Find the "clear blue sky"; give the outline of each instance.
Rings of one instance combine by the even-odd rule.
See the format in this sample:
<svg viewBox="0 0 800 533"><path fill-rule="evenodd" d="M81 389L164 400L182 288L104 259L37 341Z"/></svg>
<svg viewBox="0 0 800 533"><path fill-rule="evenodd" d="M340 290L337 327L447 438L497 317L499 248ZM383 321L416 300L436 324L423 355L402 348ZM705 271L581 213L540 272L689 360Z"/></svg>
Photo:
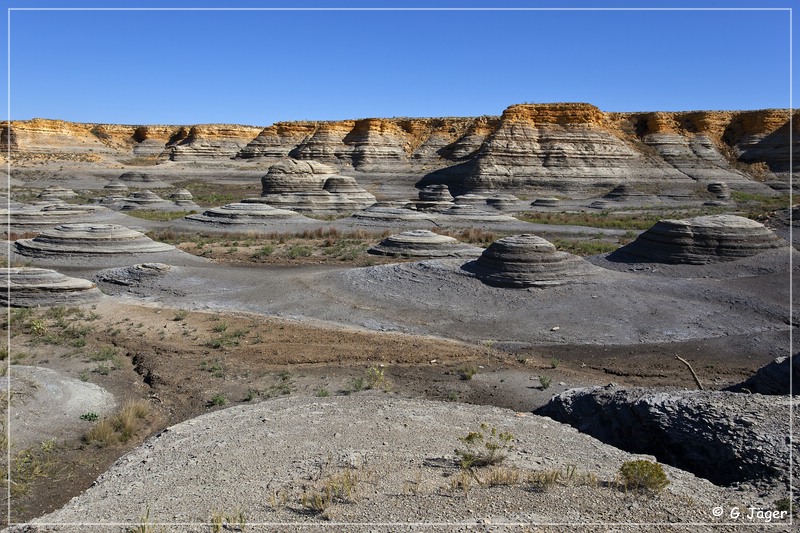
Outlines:
<svg viewBox="0 0 800 533"><path fill-rule="evenodd" d="M10 14L10 106L12 119L53 118L83 122L150 124L238 123L264 126L280 120L330 120L365 117L498 115L514 102L588 101L606 111L721 109L754 109L789 106L789 11L104 11L5 11ZM795 7L797 0L715 1L487 1L390 2L346 1L156 1L0 0L2 7L295 7L299 6L354 7L426 6L459 7Z"/></svg>

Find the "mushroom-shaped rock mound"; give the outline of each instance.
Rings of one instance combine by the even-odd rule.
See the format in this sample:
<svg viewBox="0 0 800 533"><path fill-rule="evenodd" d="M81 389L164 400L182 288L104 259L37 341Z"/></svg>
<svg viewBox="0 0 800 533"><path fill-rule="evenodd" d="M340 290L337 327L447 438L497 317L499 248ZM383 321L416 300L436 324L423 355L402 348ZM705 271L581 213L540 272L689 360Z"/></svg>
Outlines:
<svg viewBox="0 0 800 533"><path fill-rule="evenodd" d="M136 187L145 187L156 188L167 187L170 185L147 173L136 171L128 171L119 176L118 180L126 185Z"/></svg>
<svg viewBox="0 0 800 533"><path fill-rule="evenodd" d="M442 235L426 230L413 230L390 236L385 239L377 245L367 251L373 254L400 257L426 257L430 258L441 257L475 257L481 254L483 249L465 244L452 237Z"/></svg>
<svg viewBox="0 0 800 533"><path fill-rule="evenodd" d="M151 209L167 209L175 207L173 203L162 198L148 189L143 191L137 191L132 193L123 200L121 206L122 210Z"/></svg>
<svg viewBox="0 0 800 533"><path fill-rule="evenodd" d="M541 197L543 198L538 198L534 200L531 204L532 206L541 207L558 207L560 203L559 199L555 197Z"/></svg>
<svg viewBox="0 0 800 533"><path fill-rule="evenodd" d="M220 224L261 224L279 220L304 221L309 220L293 210L275 208L261 201L252 200L239 203L228 204L223 206L207 210L200 214L188 215L186 219L200 222Z"/></svg>
<svg viewBox="0 0 800 533"><path fill-rule="evenodd" d="M527 287L540 287L570 283L597 270L594 266L577 256L558 250L552 243L540 237L530 234L523 234L506 237L492 243L476 261L466 264L464 268L475 273L478 278L489 285L520 288Z"/></svg>
<svg viewBox="0 0 800 533"><path fill-rule="evenodd" d="M119 181L111 181L102 188L112 193L119 193L117 194L127 193L129 189L127 185Z"/></svg>
<svg viewBox="0 0 800 533"><path fill-rule="evenodd" d="M168 198L172 201L177 205L183 207L196 207L196 205L193 201L193 196L189 190L185 189L180 189L175 192L171 194Z"/></svg>
<svg viewBox="0 0 800 533"><path fill-rule="evenodd" d="M50 201L48 200L70 199L79 196L74 191L56 185L52 185L43 190L37 197L41 200Z"/></svg>
<svg viewBox="0 0 800 533"><path fill-rule="evenodd" d="M328 177L335 175L336 171L333 167L311 160L305 160L285 159L271 166L266 175L262 177L262 196L273 194L300 192L310 192L317 191L322 189Z"/></svg>
<svg viewBox="0 0 800 533"><path fill-rule="evenodd" d="M709 193L715 194L717 199L722 200L726 200L730 198L730 189L727 183L723 182L713 182L708 184L707 189Z"/></svg>
<svg viewBox="0 0 800 533"><path fill-rule="evenodd" d="M605 195L603 198L607 200L622 201L641 199L650 199L652 197L636 189L634 186L626 184L622 184L617 186Z"/></svg>
<svg viewBox="0 0 800 533"><path fill-rule="evenodd" d="M41 233L33 239L24 239L16 241L15 248L18 253L29 256L73 255L97 255L163 252L173 250L173 246L152 240L140 232L115 224L94 224L79 223L75 224L62 224Z"/></svg>
<svg viewBox="0 0 800 533"><path fill-rule="evenodd" d="M496 212L483 211L469 204L457 204L441 212L442 215L458 220L477 222L513 222L517 220L514 217Z"/></svg>
<svg viewBox="0 0 800 533"><path fill-rule="evenodd" d="M712 215L683 220L662 220L643 233L634 241L609 255L609 260L651 262L677 264L704 264L723 261L729 261L751 256L773 249L786 246L786 242L761 223L745 218L733 215Z"/></svg>
<svg viewBox="0 0 800 533"><path fill-rule="evenodd" d="M499 210L509 210L514 208L519 200L519 198L511 194L496 194L486 199L486 204L489 206Z"/></svg>
<svg viewBox="0 0 800 533"><path fill-rule="evenodd" d="M28 307L73 304L95 301L103 295L96 287L95 284L85 279L68 277L53 270L29 267L18 268L0 268L0 275L6 282L7 291L0 291L0 303L5 306L16 307Z"/></svg>
<svg viewBox="0 0 800 533"><path fill-rule="evenodd" d="M57 224L89 220L97 213L106 209L104 207L66 204L62 203L49 203L41 205L30 205L12 206L11 210L0 209L0 218L7 219L12 227L38 228L42 226L51 227Z"/></svg>
<svg viewBox="0 0 800 533"><path fill-rule="evenodd" d="M262 191L261 200L274 206L304 213L319 215L333 215L360 210L372 205L376 197L359 186L355 179L351 177L337 175L334 168L318 162L307 160L286 159L272 166L262 180Z"/></svg>
<svg viewBox="0 0 800 533"><path fill-rule="evenodd" d="M142 281L162 276L170 272L174 267L163 263L153 262L137 264L132 266L113 268L102 271L97 275L97 279L102 282L111 283L126 286L138 286Z"/></svg>
<svg viewBox="0 0 800 533"><path fill-rule="evenodd" d="M434 202L453 202L453 197L450 192L448 186L443 184L435 184L424 187L420 190L418 194L420 200Z"/></svg>
<svg viewBox="0 0 800 533"><path fill-rule="evenodd" d="M398 202L379 202L367 208L352 215L354 219L367 222L368 221L389 223L400 222L430 222L435 218L434 214L427 213L404 207L404 203Z"/></svg>
<svg viewBox="0 0 800 533"><path fill-rule="evenodd" d="M455 203L461 205L485 205L488 197L484 195L472 193L460 195L454 198Z"/></svg>

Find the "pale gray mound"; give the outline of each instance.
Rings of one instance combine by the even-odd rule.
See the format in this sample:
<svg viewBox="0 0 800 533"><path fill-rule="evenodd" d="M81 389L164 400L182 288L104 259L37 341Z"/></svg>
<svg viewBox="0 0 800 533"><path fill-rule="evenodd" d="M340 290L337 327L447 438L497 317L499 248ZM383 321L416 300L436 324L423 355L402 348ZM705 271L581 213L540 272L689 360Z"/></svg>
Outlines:
<svg viewBox="0 0 800 533"><path fill-rule="evenodd" d="M489 206L499 210L509 210L514 209L519 201L519 198L511 194L496 194L486 199L486 204Z"/></svg>
<svg viewBox="0 0 800 533"><path fill-rule="evenodd" d="M191 192L186 189L179 189L167 198L175 204L175 205L184 209L199 209L199 207L193 200L193 196Z"/></svg>
<svg viewBox="0 0 800 533"><path fill-rule="evenodd" d="M160 188L169 187L169 184L151 175L152 174L136 171L130 171L122 173L117 180L130 187L143 188L145 187L150 188Z"/></svg>
<svg viewBox="0 0 800 533"><path fill-rule="evenodd" d="M452 237L442 235L426 230L412 230L388 237L367 251L372 254L399 257L419 257L424 258L447 257L476 257L482 253L484 249L463 243Z"/></svg>
<svg viewBox="0 0 800 533"><path fill-rule="evenodd" d="M526 484L488 488L473 486L468 495L453 482L461 476L454 451L465 446L458 440L483 425L513 435L513 447L503 465L527 472L563 471L570 464L578 473L591 472L601 480L612 481L623 462L644 457L628 454L548 419L492 407L394 398L378 392L326 398L288 397L216 411L171 427L120 459L87 490L58 510L14 531L81 531L81 523L96 522L91 531L129 531L147 513L149 526L160 531L208 531L212 513L246 514L247 530L268 531L322 530L347 531L463 531L506 522L571 524L572 531L586 522L633 523L699 522L712 520L710 509L717 505L731 505L743 496L676 469L664 467L671 483L655 498L632 498L609 487L564 483L542 492L529 491ZM328 476L348 473L353 480L351 498L331 504L320 516L302 506L301 495L323 487Z"/></svg>
<svg viewBox="0 0 800 533"><path fill-rule="evenodd" d="M15 307L25 307L69 305L95 301L103 296L94 283L84 279L69 277L53 270L29 267L17 267L15 268L0 268L0 275L5 283L6 290L0 291L0 305Z"/></svg>
<svg viewBox="0 0 800 533"><path fill-rule="evenodd" d="M485 205L488 197L484 195L472 193L468 193L454 197L454 202L458 205L468 205L472 206Z"/></svg>
<svg viewBox="0 0 800 533"><path fill-rule="evenodd" d="M284 159L270 167L266 175L261 178L262 188L262 196L273 194L310 192L317 191L322 189L328 177L336 174L336 169L327 165L311 160Z"/></svg>
<svg viewBox="0 0 800 533"><path fill-rule="evenodd" d="M128 192L129 190L128 186L123 183L119 181L111 181L102 188L112 193L122 194Z"/></svg>
<svg viewBox="0 0 800 533"><path fill-rule="evenodd" d="M715 483L724 485L747 482L788 487L790 446L788 438L791 403L789 397L782 399L754 394L739 394L731 392L688 390L656 391L644 388L627 388L610 385L603 387L571 389L554 397L536 413L570 425L604 442L632 452L653 454L662 462L690 471ZM794 454L800 453L800 443L793 443Z"/></svg>
<svg viewBox="0 0 800 533"><path fill-rule="evenodd" d="M418 192L419 200L429 202L453 202L453 197L450 192L448 186L443 184L435 184L424 187Z"/></svg>
<svg viewBox="0 0 800 533"><path fill-rule="evenodd" d="M23 449L51 439L59 441L78 437L91 427L91 423L82 421L79 416L92 412L100 416L111 412L117 404L113 395L97 385L71 378L51 369L38 367L11 365L9 372L11 384L12 398L9 411L11 422L11 444L16 449ZM7 379L1 379L0 390L6 396Z"/></svg>
<svg viewBox="0 0 800 533"><path fill-rule="evenodd" d="M729 389L736 392L746 391L768 395L800 395L800 358L797 353L791 356L787 356L779 358L762 367L751 377L744 382Z"/></svg>
<svg viewBox="0 0 800 533"><path fill-rule="evenodd" d="M441 211L442 219L446 224L451 219L460 221L479 222L490 222L494 223L503 222L520 222L512 216L494 212L489 212L478 209L471 204L457 204L448 209Z"/></svg>
<svg viewBox="0 0 800 533"><path fill-rule="evenodd" d="M605 200L609 200L617 202L629 202L655 200L655 196L647 194L638 190L634 186L627 184L622 184L617 186L608 193L602 197Z"/></svg>
<svg viewBox="0 0 800 533"><path fill-rule="evenodd" d="M124 211L129 210L145 209L158 210L172 210L176 208L176 204L168 200L162 198L150 190L138 191L133 192L123 199L119 204L120 209Z"/></svg>
<svg viewBox="0 0 800 533"><path fill-rule="evenodd" d="M285 221L310 222L311 220L292 210L276 208L258 199L245 199L241 202L226 205L207 210L200 214L188 215L185 219L199 222L228 225L244 225L263 224L278 220Z"/></svg>
<svg viewBox="0 0 800 533"><path fill-rule="evenodd" d="M140 232L120 225L112 224L93 224L77 223L75 224L63 224L42 232L36 237L32 239L23 239L15 241L15 251L20 254L35 257L57 255L96 255L119 254L152 253L174 250L174 246L154 241Z"/></svg>
<svg viewBox="0 0 800 533"><path fill-rule="evenodd" d="M523 234L503 238L492 243L477 260L464 266L465 270L472 272L482 281L490 285L519 288L530 287L542 287L570 283L599 270L581 258L563 251L558 251L554 245L545 239L531 234Z"/></svg>
<svg viewBox="0 0 800 533"><path fill-rule="evenodd" d="M173 266L162 263L152 262L154 263L142 263L127 267L113 268L101 271L97 275L98 281L126 286L137 286L146 281L152 278L162 276L172 270Z"/></svg>
<svg viewBox="0 0 800 533"><path fill-rule="evenodd" d="M541 197L543 198L538 198L531 203L532 206L539 207L558 207L560 203L559 199L555 197Z"/></svg>
<svg viewBox="0 0 800 533"><path fill-rule="evenodd" d="M30 228L35 229L43 227L51 227L61 223L82 222L87 222L94 218L98 212L105 211L105 207L95 206L85 206L57 203L46 203L37 205L25 205L9 209L0 209L0 218L8 221L13 228Z"/></svg>
<svg viewBox="0 0 800 533"><path fill-rule="evenodd" d="M262 190L261 201L280 208L317 215L336 215L361 210L375 203L375 197L358 185L353 177L335 175L336 170L330 166L308 160L302 161L291 159L286 159L270 167L268 173L262 177Z"/></svg>
<svg viewBox="0 0 800 533"><path fill-rule="evenodd" d="M729 261L756 255L765 251L787 246L786 242L761 223L734 215L713 215L698 217L686 220L661 220L634 241L608 256L610 260L624 262L634 260L643 260L651 262L678 264L704 264L722 261Z"/></svg>
<svg viewBox="0 0 800 533"><path fill-rule="evenodd" d="M437 218L434 214L414 210L403 207L401 203L393 202L379 202L363 210L355 213L351 216L357 221L398 222L431 222Z"/></svg>
<svg viewBox="0 0 800 533"><path fill-rule="evenodd" d="M52 200L76 198L78 195L72 190L55 185L51 185L42 191L37 197L38 199L46 201Z"/></svg>

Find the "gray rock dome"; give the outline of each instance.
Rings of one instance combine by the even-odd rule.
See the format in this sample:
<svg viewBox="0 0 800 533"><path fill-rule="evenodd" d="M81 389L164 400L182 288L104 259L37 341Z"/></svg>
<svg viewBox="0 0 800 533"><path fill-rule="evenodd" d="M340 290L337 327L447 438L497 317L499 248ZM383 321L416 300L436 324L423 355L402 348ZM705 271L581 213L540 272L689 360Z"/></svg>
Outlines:
<svg viewBox="0 0 800 533"><path fill-rule="evenodd" d="M399 257L474 257L480 255L483 249L465 244L452 237L442 235L426 230L413 230L390 236L367 251L372 254Z"/></svg>
<svg viewBox="0 0 800 533"><path fill-rule="evenodd" d="M97 255L162 252L173 250L174 246L154 241L140 232L115 224L97 224L77 223L75 224L63 224L42 232L36 237L32 239L23 239L15 242L15 248L18 253L29 256L72 255Z"/></svg>
<svg viewBox="0 0 800 533"><path fill-rule="evenodd" d="M5 281L8 291L0 291L0 303L6 306L15 307L27 307L61 305L83 303L98 300L102 295L93 282L84 279L69 277L49 269L26 267L17 268L0 268L0 276Z"/></svg>
<svg viewBox="0 0 800 533"><path fill-rule="evenodd" d="M592 273L597 269L581 258L563 251L558 251L552 243L540 237L530 234L521 234L500 239L490 245L475 262L464 266L487 284L508 287L540 287L564 284Z"/></svg>

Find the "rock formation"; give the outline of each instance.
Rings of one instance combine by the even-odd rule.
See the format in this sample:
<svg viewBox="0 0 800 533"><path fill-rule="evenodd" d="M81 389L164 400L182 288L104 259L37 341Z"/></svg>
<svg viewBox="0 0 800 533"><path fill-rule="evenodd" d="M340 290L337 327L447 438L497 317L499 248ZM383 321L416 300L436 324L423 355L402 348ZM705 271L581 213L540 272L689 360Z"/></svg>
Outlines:
<svg viewBox="0 0 800 533"><path fill-rule="evenodd" d="M79 195L70 189L69 189L54 185L52 185L43 190L37 197L39 199L43 201L47 201L69 199L75 198Z"/></svg>
<svg viewBox="0 0 800 533"><path fill-rule="evenodd" d="M28 267L17 267L13 268L0 268L0 277L6 281L6 290L0 291L0 305L14 307L25 307L70 305L94 301L100 298L102 294L92 282L83 279L68 277L53 270Z"/></svg>
<svg viewBox="0 0 800 533"><path fill-rule="evenodd" d="M797 353L792 356L781 357L762 367L750 378L744 382L728 389L737 392L747 391L754 393L770 395L800 395L800 358Z"/></svg>
<svg viewBox="0 0 800 533"><path fill-rule="evenodd" d="M617 186L605 195L604 194L603 199L622 202L634 200L635 201L651 200L655 199L652 195L648 195L636 189L633 185L622 184Z"/></svg>
<svg viewBox="0 0 800 533"><path fill-rule="evenodd" d="M107 269L100 272L97 276L97 281L126 286L137 286L145 280L156 277L162 276L171 271L173 266L161 263L142 263L131 266Z"/></svg>
<svg viewBox="0 0 800 533"><path fill-rule="evenodd" d="M608 256L610 260L651 262L681 264L704 264L721 261L728 261L753 256L765 251L785 246L786 242L762 224L742 217L731 215L712 215L683 220L662 220L643 233L634 241Z"/></svg>
<svg viewBox="0 0 800 533"><path fill-rule="evenodd" d="M123 210L151 209L154 210L170 210L176 207L174 203L166 200L149 190L135 191L125 197L119 206Z"/></svg>
<svg viewBox="0 0 800 533"><path fill-rule="evenodd" d="M485 200L487 205L498 210L510 210L514 209L519 201L519 198L511 194L495 194Z"/></svg>
<svg viewBox="0 0 800 533"><path fill-rule="evenodd" d="M252 199L247 199L240 203L229 204L207 210L200 214L189 215L185 219L199 222L228 225L240 225L265 224L275 221L312 221L294 211L275 208L263 202Z"/></svg>
<svg viewBox="0 0 800 533"><path fill-rule="evenodd" d="M120 181L111 181L102 188L110 193L119 195L126 194L129 190L128 186Z"/></svg>
<svg viewBox="0 0 800 533"><path fill-rule="evenodd" d="M187 135L173 146L170 158L176 162L201 160L207 161L231 159L259 133L260 128L249 126L214 124L212 125L197 125L190 128Z"/></svg>
<svg viewBox="0 0 800 533"><path fill-rule="evenodd" d="M462 221L495 223L498 222L514 222L518 221L514 217L495 212L483 211L471 205L457 204L439 213L444 221L458 220Z"/></svg>
<svg viewBox="0 0 800 533"><path fill-rule="evenodd" d="M388 237L375 246L369 249L368 253L397 257L417 257L424 258L447 257L476 257L482 253L483 249L462 243L455 238L439 234L426 230L412 230Z"/></svg>
<svg viewBox="0 0 800 533"><path fill-rule="evenodd" d="M519 288L530 287L543 287L570 283L592 273L597 269L578 256L557 250L553 244L543 238L529 234L522 234L499 239L491 244L476 261L468 263L462 268L473 273L482 281L490 285Z"/></svg>
<svg viewBox="0 0 800 533"><path fill-rule="evenodd" d="M7 220L12 228L16 229L27 228L38 229L44 227L52 227L60 223L83 222L90 221L98 213L105 210L105 207L80 205L61 203L43 203L36 205L28 205L12 206L10 210L0 209L0 217Z"/></svg>
<svg viewBox="0 0 800 533"><path fill-rule="evenodd" d="M559 198L553 197L542 197L534 200L530 205L537 207L557 207L561 204Z"/></svg>
<svg viewBox="0 0 800 533"><path fill-rule="evenodd" d="M293 159L286 159L270 167L268 172L262 179L262 192L261 201L280 208L319 215L333 215L355 211L366 208L375 202L375 197L359 186L354 178L337 175L335 169L327 165L313 161L301 161Z"/></svg>
<svg viewBox="0 0 800 533"><path fill-rule="evenodd" d="M789 444L787 437L789 425L789 404L769 397L723 392L679 390L660 392L642 388L626 388L610 386L569 390L554 397L536 413L570 425L604 442L635 453L653 454L661 461L692 472L717 484L731 484L737 482L787 483ZM796 455L800 446L794 443Z"/></svg>
<svg viewBox="0 0 800 533"><path fill-rule="evenodd" d="M432 223L436 218L436 214L407 208L405 202L378 202L364 210L354 213L353 218L358 221L368 222L383 223L412 222L425 222Z"/></svg>
<svg viewBox="0 0 800 533"><path fill-rule="evenodd" d="M168 198L171 201L177 206L184 209L198 209L199 207L193 200L193 196L189 190L185 189L180 189L175 192L171 194Z"/></svg>
<svg viewBox="0 0 800 533"><path fill-rule="evenodd" d="M722 200L726 200L730 198L730 189L727 183L723 182L713 182L708 184L707 191L715 195L717 199Z"/></svg>
<svg viewBox="0 0 800 533"><path fill-rule="evenodd" d="M439 210L448 208L454 206L453 198L446 185L431 185L421 189L418 194L419 199L414 202L417 209L424 210Z"/></svg>
<svg viewBox="0 0 800 533"><path fill-rule="evenodd" d="M486 205L488 197L481 194L470 193L466 194L462 194L454 197L454 202L459 205L463 205L482 206Z"/></svg>
<svg viewBox="0 0 800 533"><path fill-rule="evenodd" d="M169 184L159 179L148 173L133 171L128 171L119 176L118 181L129 187L142 188L165 188L170 186Z"/></svg>
<svg viewBox="0 0 800 533"><path fill-rule="evenodd" d="M46 230L33 239L23 239L15 241L15 252L32 257L59 255L88 255L131 254L163 252L173 250L173 246L152 240L140 232L116 224L95 224L76 223L72 224L61 224L52 229Z"/></svg>

